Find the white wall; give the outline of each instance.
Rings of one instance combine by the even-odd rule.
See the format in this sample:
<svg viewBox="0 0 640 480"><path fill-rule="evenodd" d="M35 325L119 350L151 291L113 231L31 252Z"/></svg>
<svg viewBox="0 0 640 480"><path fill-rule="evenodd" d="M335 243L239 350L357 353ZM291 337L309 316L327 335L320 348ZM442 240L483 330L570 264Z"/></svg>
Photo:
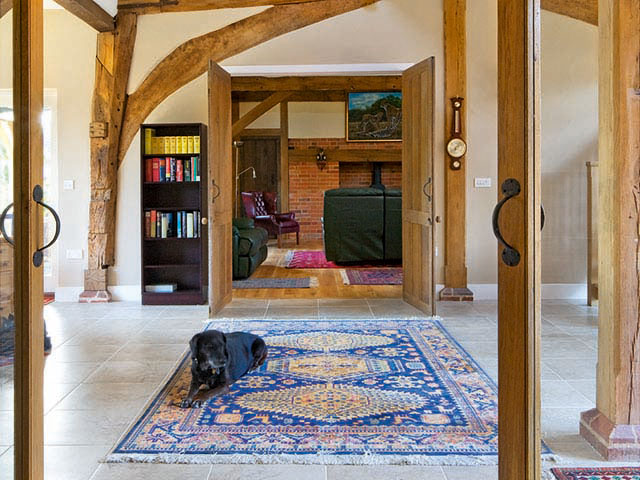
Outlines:
<svg viewBox="0 0 640 480"><path fill-rule="evenodd" d="M544 12L542 16L543 129L543 198L549 219L544 235L543 282L576 283L585 281L584 162L597 159L597 29L584 23ZM436 139L437 214L443 216L443 119L442 20L441 1L419 2L412 0L386 0L370 7L338 17L277 38L223 62L223 66L382 63L414 63L432 55L436 57L437 72ZM85 262L65 261L65 250L83 248L85 255L89 193L89 152L88 129L95 54L95 32L63 10L45 12L46 87L58 89L60 180L76 179L76 190L59 194L65 224L60 244L60 280L62 287L81 286ZM469 283L496 283L496 242L490 228L491 211L497 200L497 79L496 0L475 0L468 4L469 107L468 138L468 253ZM258 8L141 16L129 89L133 91L160 60L183 41L262 10ZM116 264L109 277L112 285L139 285L139 196L138 141L136 137L119 172L119 186ZM344 136L344 105L335 103L317 104L291 104L291 137ZM202 76L172 95L152 113L146 122L207 122L207 77ZM438 233L437 281L442 281L442 227ZM492 189L474 189L473 177L492 177ZM253 126L278 126L276 111ZM0 21L0 42L7 38L9 14ZM8 84L6 69L0 70L0 89Z"/></svg>

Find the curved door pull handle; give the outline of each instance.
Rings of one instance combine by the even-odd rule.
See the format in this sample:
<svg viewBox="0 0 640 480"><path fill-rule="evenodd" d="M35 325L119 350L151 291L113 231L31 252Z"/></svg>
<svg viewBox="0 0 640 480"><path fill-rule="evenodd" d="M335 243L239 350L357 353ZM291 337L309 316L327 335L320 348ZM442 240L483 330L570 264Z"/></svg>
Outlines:
<svg viewBox="0 0 640 480"><path fill-rule="evenodd" d="M427 192L427 188L432 184L432 179L430 176L427 181L423 186L423 190L422 188L423 193L426 197L429 202L433 201L432 200L432 196L431 194Z"/></svg>
<svg viewBox="0 0 640 480"><path fill-rule="evenodd" d="M0 233L10 245L14 246L14 242L13 238L8 235L5 228L5 222L7 215L9 211L13 206L13 202L6 207L0 215Z"/></svg>
<svg viewBox="0 0 640 480"><path fill-rule="evenodd" d="M541 204L541 231L543 230L545 225L546 219L546 215L544 207Z"/></svg>
<svg viewBox="0 0 640 480"><path fill-rule="evenodd" d="M218 191L217 192L213 197L212 195L212 203L220 196L221 192L220 188L215 182L215 180L212 180L212 188L214 188Z"/></svg>
<svg viewBox="0 0 640 480"><path fill-rule="evenodd" d="M517 249L507 243L501 233L499 223L499 218L502 207L512 198L520 194L522 188L516 179L506 179L502 186L502 192L504 197L496 206L494 210L492 219L493 231L500 244L504 247L502 254L502 260L506 265L514 267L520 263L521 256Z"/></svg>
<svg viewBox="0 0 640 480"><path fill-rule="evenodd" d="M54 244L57 240L60 234L61 228L61 221L56 211L51 207L43 202L43 191L41 185L35 185L33 192L33 200L38 204L50 212L55 220L56 228L54 235L51 241L44 246L37 249L33 256L33 263L35 267L39 267L42 265L44 258L43 252Z"/></svg>

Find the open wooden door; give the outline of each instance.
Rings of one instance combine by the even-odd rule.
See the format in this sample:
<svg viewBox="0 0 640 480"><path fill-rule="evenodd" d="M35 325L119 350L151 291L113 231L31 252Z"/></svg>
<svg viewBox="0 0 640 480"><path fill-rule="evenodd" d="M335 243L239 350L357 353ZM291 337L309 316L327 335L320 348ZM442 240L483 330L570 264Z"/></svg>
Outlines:
<svg viewBox="0 0 640 480"><path fill-rule="evenodd" d="M435 59L432 57L416 65L404 72L403 77L403 265L404 274L403 297L405 301L429 315L435 314L435 294L433 253L434 239L433 216L434 207L433 178L434 110L434 79Z"/></svg>
<svg viewBox="0 0 640 480"><path fill-rule="evenodd" d="M209 65L208 85L209 89L209 168L209 196L208 194L210 231L209 238L209 298L210 314L216 314L232 299L232 214L233 208L232 137L231 76L212 60Z"/></svg>

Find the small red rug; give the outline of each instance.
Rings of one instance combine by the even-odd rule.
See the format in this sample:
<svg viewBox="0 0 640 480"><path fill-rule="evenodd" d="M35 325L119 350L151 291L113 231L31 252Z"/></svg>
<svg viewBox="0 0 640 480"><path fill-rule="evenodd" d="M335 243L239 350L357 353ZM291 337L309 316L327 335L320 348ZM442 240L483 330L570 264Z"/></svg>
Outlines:
<svg viewBox="0 0 640 480"><path fill-rule="evenodd" d="M51 293L52 294L44 294L44 299L43 297L44 303L44 305L47 305L55 301L55 294Z"/></svg>
<svg viewBox="0 0 640 480"><path fill-rule="evenodd" d="M345 265L339 265L331 261L327 261L324 251L321 250L317 251L301 250L295 251L291 250L287 252L285 260L285 267L291 269L328 269L345 268ZM373 268L387 266L387 265L379 263L375 265L371 263L364 263L355 265L349 264L348 268ZM397 267L397 263L396 265L388 265Z"/></svg>
<svg viewBox="0 0 640 480"><path fill-rule="evenodd" d="M558 480L640 480L640 468L636 467L632 468L619 468L612 467L608 468L556 468L551 470Z"/></svg>
<svg viewBox="0 0 640 480"><path fill-rule="evenodd" d="M343 280L345 285L402 285L403 281L403 272L402 268L362 268L360 269L345 269L343 272Z"/></svg>

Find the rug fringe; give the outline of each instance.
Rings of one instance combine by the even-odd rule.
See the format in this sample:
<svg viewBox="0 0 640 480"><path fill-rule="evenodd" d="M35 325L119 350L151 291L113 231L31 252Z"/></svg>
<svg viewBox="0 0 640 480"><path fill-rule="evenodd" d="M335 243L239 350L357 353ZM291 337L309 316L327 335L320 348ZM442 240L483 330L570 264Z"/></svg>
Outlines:
<svg viewBox="0 0 640 480"><path fill-rule="evenodd" d="M340 269L340 273L344 285L350 285L350 280L347 274L346 269Z"/></svg>
<svg viewBox="0 0 640 480"><path fill-rule="evenodd" d="M310 282L309 284L309 288L315 288L319 287L319 281L318 277L312 276L313 277L309 277Z"/></svg>
<svg viewBox="0 0 640 480"><path fill-rule="evenodd" d="M295 250L290 250L285 254L285 258L284 263L285 268L290 268L290 266L289 266L294 257Z"/></svg>
<svg viewBox="0 0 640 480"><path fill-rule="evenodd" d="M436 456L424 455L383 455L367 453L359 455L333 455L326 453L296 455L292 454L185 454L173 454L160 453L156 454L109 454L102 463L143 463L166 464L285 464L312 465L415 465L448 466L485 466L498 465L498 455L476 456L454 455L440 455Z"/></svg>

